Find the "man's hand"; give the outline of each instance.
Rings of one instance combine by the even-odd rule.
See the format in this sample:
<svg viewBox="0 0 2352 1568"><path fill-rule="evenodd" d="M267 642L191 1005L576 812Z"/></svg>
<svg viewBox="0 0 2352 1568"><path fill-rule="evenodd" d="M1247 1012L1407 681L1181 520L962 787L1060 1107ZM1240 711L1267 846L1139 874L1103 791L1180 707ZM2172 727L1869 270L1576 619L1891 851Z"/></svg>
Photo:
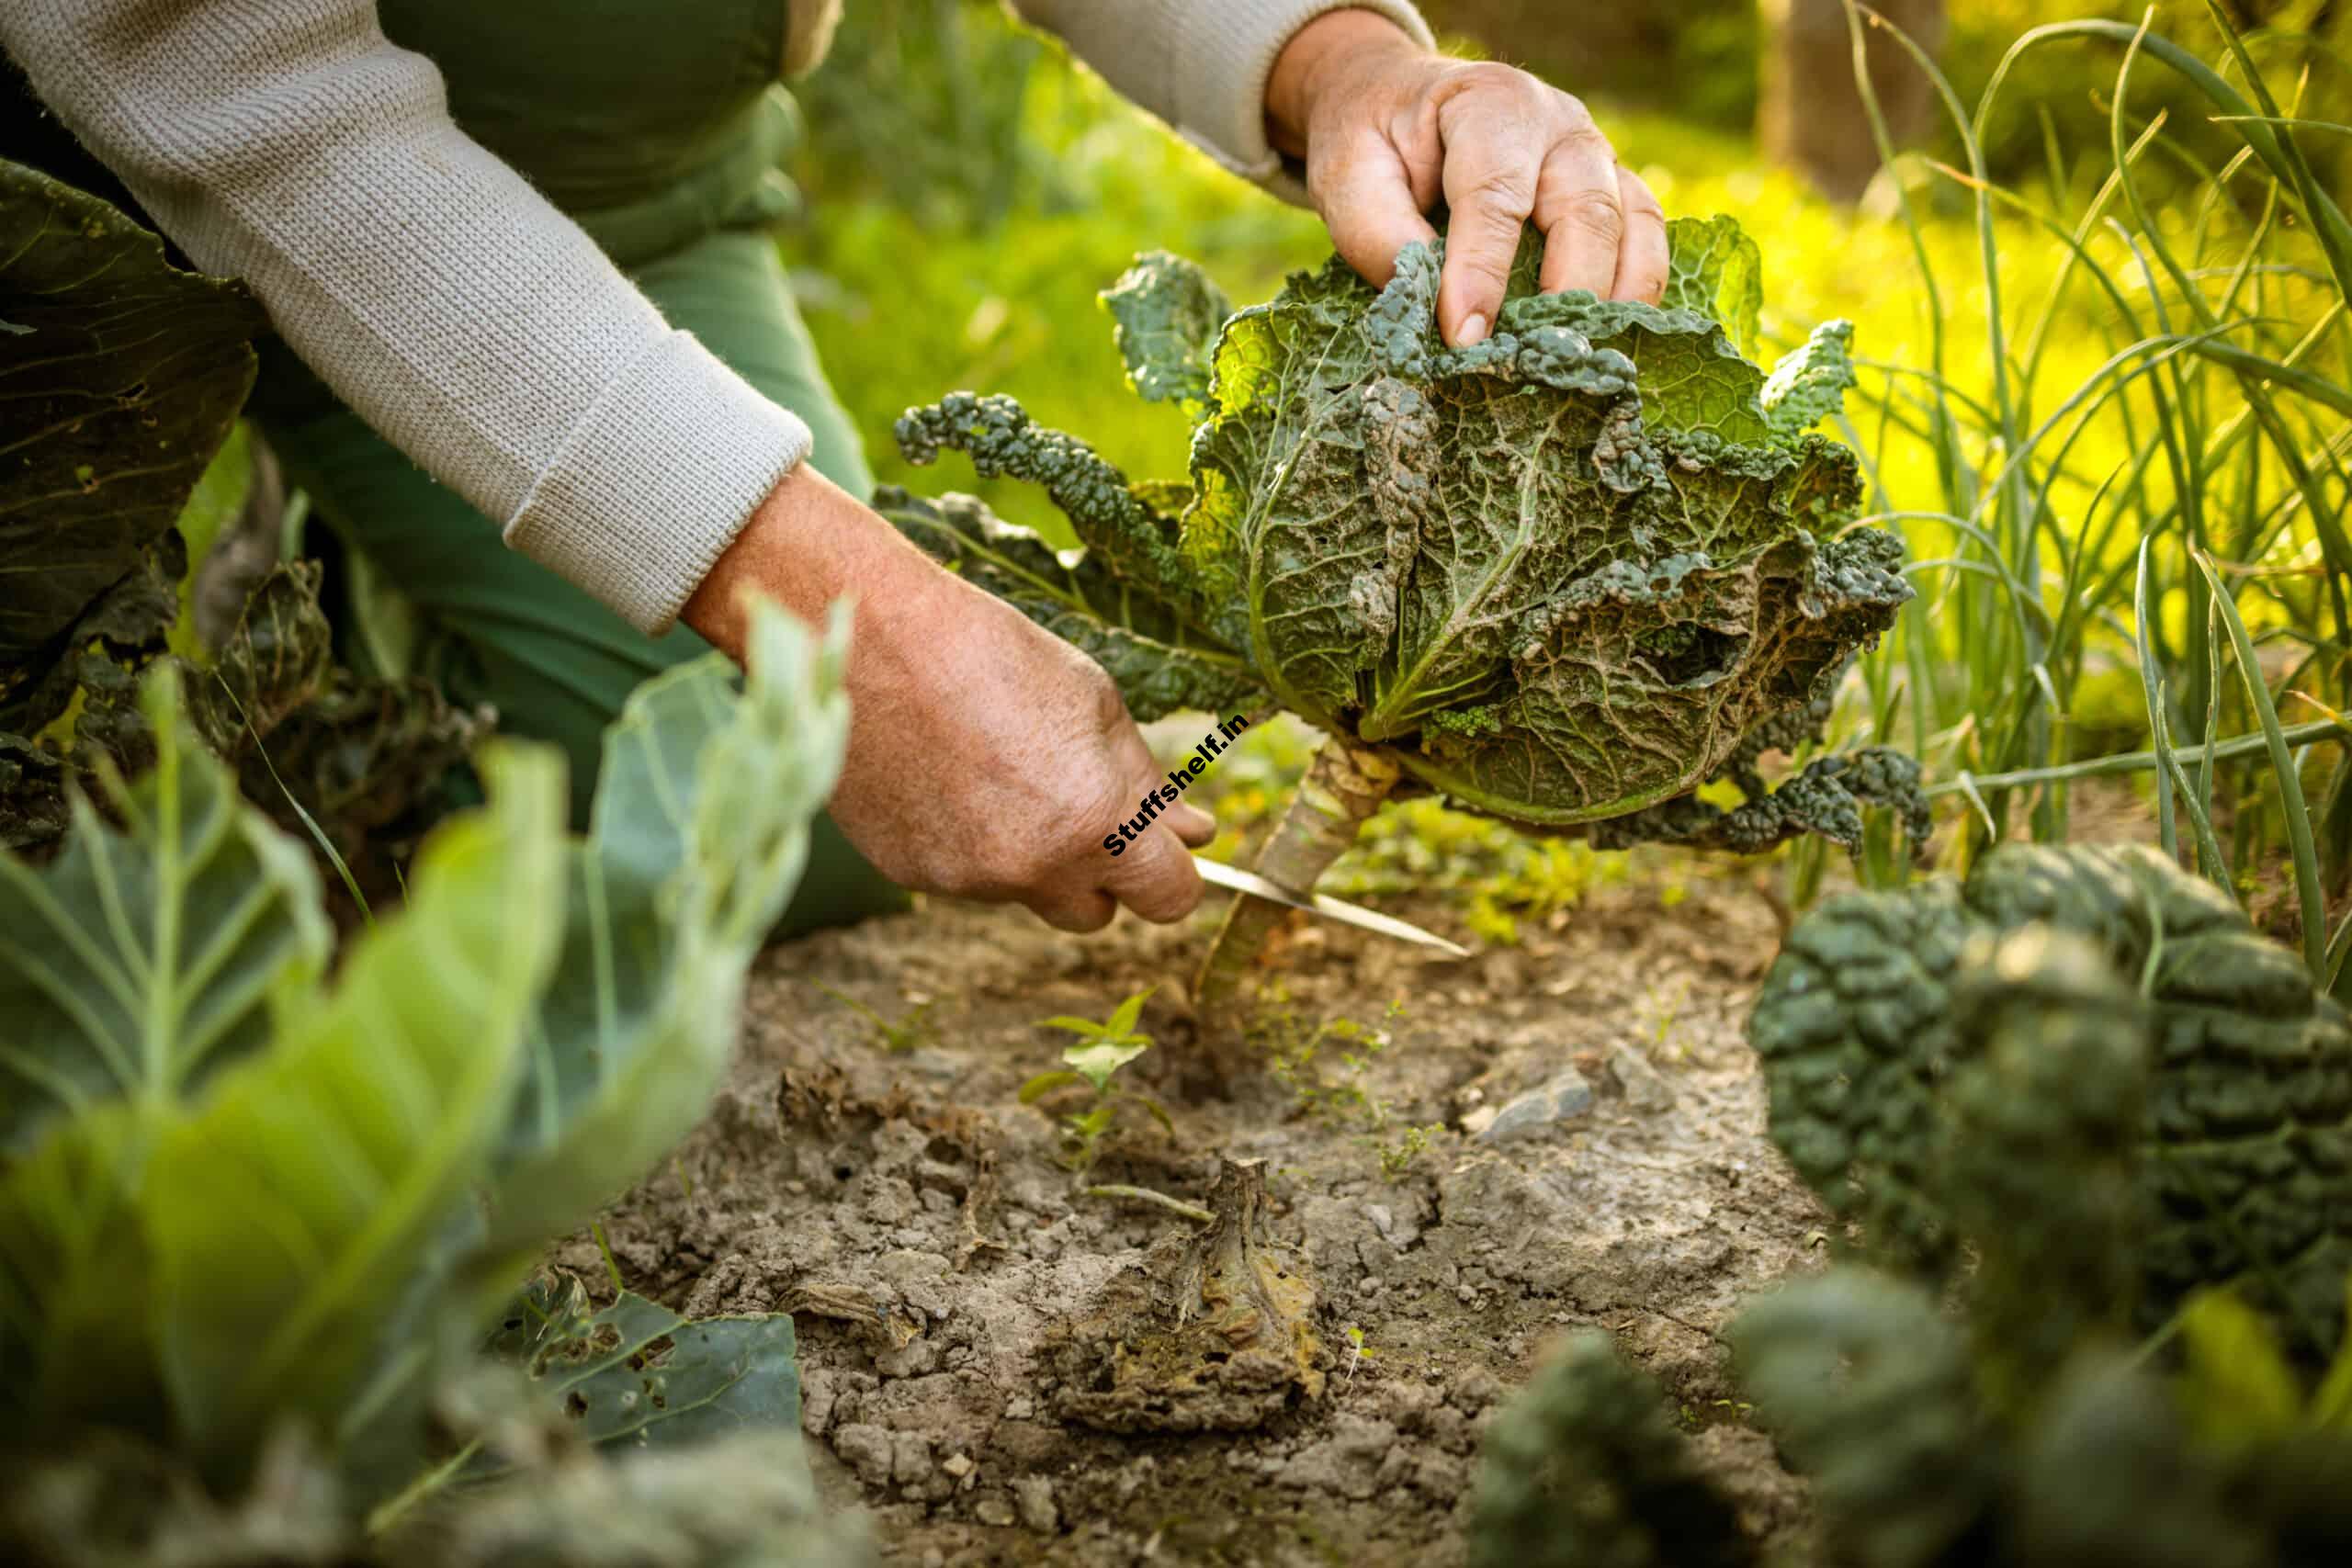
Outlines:
<svg viewBox="0 0 2352 1568"><path fill-rule="evenodd" d="M1306 159L1307 190L1340 253L1367 280L1385 284L1401 246L1436 234L1423 216L1442 197L1451 212L1438 310L1442 335L1457 347L1484 339L1497 317L1523 221L1532 219L1546 241L1541 284L1547 292L1579 288L1607 298L1658 301L1668 278L1668 243L1661 205L1641 178L1618 164L1611 146L1580 101L1519 70L1499 63L1457 62L1428 52L1393 23L1367 10L1327 12L1299 30L1277 60L1266 94L1270 132L1278 150Z"/></svg>
<svg viewBox="0 0 2352 1568"><path fill-rule="evenodd" d="M1089 931L1108 923L1120 903L1155 922L1181 919L1198 904L1203 887L1184 846L1205 844L1215 832L1207 813L1180 805L1114 860L1101 844L1163 778L1111 681L1094 662L990 595L935 565L885 520L802 464L783 480L684 608L683 620L739 660L744 652L744 590L763 592L812 621L841 594L855 597L848 684L853 716L847 759L829 808L846 836L884 874L908 888L976 898L1021 901L1057 928Z"/></svg>

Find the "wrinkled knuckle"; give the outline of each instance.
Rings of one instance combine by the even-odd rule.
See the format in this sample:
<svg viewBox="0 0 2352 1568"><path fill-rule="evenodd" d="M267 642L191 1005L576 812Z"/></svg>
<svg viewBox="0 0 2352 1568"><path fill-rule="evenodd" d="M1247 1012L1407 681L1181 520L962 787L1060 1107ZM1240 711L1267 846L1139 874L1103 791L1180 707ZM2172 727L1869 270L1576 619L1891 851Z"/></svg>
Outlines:
<svg viewBox="0 0 2352 1568"><path fill-rule="evenodd" d="M1532 76L1513 67L1488 61L1459 64L1435 100L1441 127L1452 135L1473 122L1484 127L1503 123L1532 134L1546 124L1553 111L1549 100L1554 91Z"/></svg>
<svg viewBox="0 0 2352 1568"><path fill-rule="evenodd" d="M1198 879L1162 874L1121 892L1121 901L1139 918L1155 924L1170 924L1182 919L1197 907L1203 894Z"/></svg>
<svg viewBox="0 0 2352 1568"><path fill-rule="evenodd" d="M1583 100L1566 91L1547 85L1545 88L1546 101L1555 121L1565 128L1564 134L1573 136L1580 134L1600 135L1593 117Z"/></svg>
<svg viewBox="0 0 2352 1568"><path fill-rule="evenodd" d="M1196 897L1176 899L1156 898L1139 902L1131 902L1126 906L1138 918L1148 923L1159 925L1171 925L1182 920L1199 901Z"/></svg>
<svg viewBox="0 0 2352 1568"><path fill-rule="evenodd" d="M1464 62L1455 73L1459 90L1518 96L1523 95L1533 79L1517 68L1499 62L1483 61Z"/></svg>
<svg viewBox="0 0 2352 1568"><path fill-rule="evenodd" d="M1576 113L1558 140L1559 148L1577 160L1612 165L1617 160L1612 141L1577 105Z"/></svg>
<svg viewBox="0 0 2352 1568"><path fill-rule="evenodd" d="M1511 162L1499 164L1478 175L1470 184L1466 193L1471 200L1496 206L1510 206L1532 202L1534 194L1535 170L1522 163Z"/></svg>
<svg viewBox="0 0 2352 1568"><path fill-rule="evenodd" d="M1574 194L1567 198L1556 225L1569 227L1612 245L1619 243L1625 233L1625 218L1621 201L1606 191L1585 190Z"/></svg>
<svg viewBox="0 0 2352 1568"><path fill-rule="evenodd" d="M1483 174L1471 182L1459 204L1489 219L1498 230L1516 231L1518 225L1532 211L1535 194L1532 171L1510 165Z"/></svg>
<svg viewBox="0 0 2352 1568"><path fill-rule="evenodd" d="M1049 924L1060 930L1078 934L1092 933L1110 924L1116 912L1115 906L1108 908L1061 903L1053 905L1042 916Z"/></svg>

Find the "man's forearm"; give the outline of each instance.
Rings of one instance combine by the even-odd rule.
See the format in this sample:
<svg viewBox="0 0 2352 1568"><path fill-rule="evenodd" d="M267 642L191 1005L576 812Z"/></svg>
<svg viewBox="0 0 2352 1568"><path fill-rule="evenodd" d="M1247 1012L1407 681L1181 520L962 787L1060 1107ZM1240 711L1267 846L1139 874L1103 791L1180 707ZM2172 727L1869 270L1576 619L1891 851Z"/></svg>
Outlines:
<svg viewBox="0 0 2352 1568"><path fill-rule="evenodd" d="M674 332L582 231L449 120L436 71L383 39L372 0L10 0L0 7L0 38L42 96L200 265L247 279L288 342L349 404L423 466L503 526L509 541L650 630L662 629L764 495L808 450L808 429L730 373L687 334Z"/></svg>
<svg viewBox="0 0 2352 1568"><path fill-rule="evenodd" d="M866 621L881 608L900 609L953 578L870 508L803 464L764 500L683 606L679 618L716 647L741 660L747 638L750 594L773 599L808 621L821 623L831 602L843 596L856 600L858 620Z"/></svg>

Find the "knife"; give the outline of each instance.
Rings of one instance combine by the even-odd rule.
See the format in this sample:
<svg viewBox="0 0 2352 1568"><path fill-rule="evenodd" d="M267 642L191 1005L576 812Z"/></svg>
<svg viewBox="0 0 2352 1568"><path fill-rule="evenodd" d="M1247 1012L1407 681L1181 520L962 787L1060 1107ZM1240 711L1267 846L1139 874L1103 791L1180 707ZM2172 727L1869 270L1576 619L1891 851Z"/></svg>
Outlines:
<svg viewBox="0 0 2352 1568"><path fill-rule="evenodd" d="M1327 896L1296 894L1282 887L1260 874L1194 855L1194 866L1205 882L1306 910L1388 936L1436 948L1457 959L1472 956L1466 949L1403 920Z"/></svg>

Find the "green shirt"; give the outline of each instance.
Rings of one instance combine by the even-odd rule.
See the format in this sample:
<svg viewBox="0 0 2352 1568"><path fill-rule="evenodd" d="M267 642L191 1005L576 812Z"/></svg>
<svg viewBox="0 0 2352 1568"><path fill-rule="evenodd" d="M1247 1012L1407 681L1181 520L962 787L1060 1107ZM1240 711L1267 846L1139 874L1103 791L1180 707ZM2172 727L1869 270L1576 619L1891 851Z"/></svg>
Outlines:
<svg viewBox="0 0 2352 1568"><path fill-rule="evenodd" d="M452 117L463 130L524 175L623 266L640 265L720 229L765 223L797 209L797 195L779 166L799 140L799 116L782 85L791 0L380 0L381 25L390 40L431 58L445 78Z"/></svg>

